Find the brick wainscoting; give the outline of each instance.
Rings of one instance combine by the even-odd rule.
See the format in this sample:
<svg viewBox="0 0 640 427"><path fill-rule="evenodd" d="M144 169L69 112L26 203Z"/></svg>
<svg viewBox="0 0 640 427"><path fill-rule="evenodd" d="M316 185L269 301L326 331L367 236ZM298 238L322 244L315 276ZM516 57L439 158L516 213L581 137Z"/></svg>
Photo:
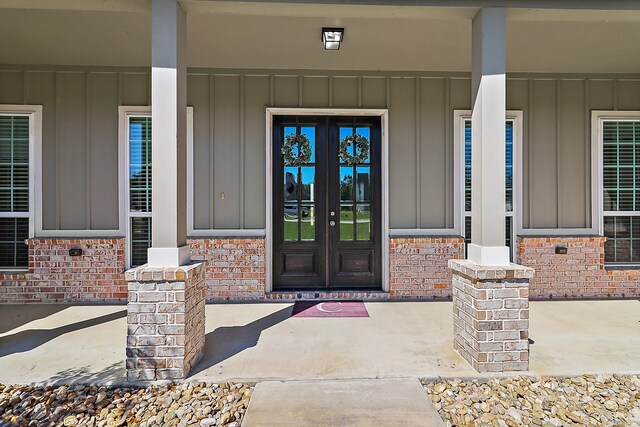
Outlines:
<svg viewBox="0 0 640 427"><path fill-rule="evenodd" d="M390 239L390 294L393 299L433 299L438 298L447 299L451 298L451 272L447 265L449 259L464 259L464 238L456 236L452 237L395 237Z"/></svg>
<svg viewBox="0 0 640 427"><path fill-rule="evenodd" d="M123 302L127 300L127 284L124 276L125 254L125 239L28 239L29 272L21 273L0 273L0 303L48 302ZM73 257L69 255L69 249L82 249L82 255Z"/></svg>
<svg viewBox="0 0 640 427"><path fill-rule="evenodd" d="M265 299L265 238L206 238L196 239L188 239L192 261L206 261L205 272L205 281L207 289L207 300L260 300Z"/></svg>
<svg viewBox="0 0 640 427"><path fill-rule="evenodd" d="M426 299L451 299L451 273L447 266L448 259L464 259L464 243L462 237L391 237L390 242L390 292L307 292L303 293L265 292L265 238L189 238L192 259L206 261L205 278L208 301L248 301L323 298L379 300ZM39 239L28 239L29 261L29 272L9 274L0 273L0 303L47 302L126 302L127 286L124 276L125 256L125 239ZM615 298L640 296L640 270L604 269L604 237L518 237L518 264L535 268L536 272L530 284L531 298ZM84 252L78 257L68 256L71 248L80 248ZM556 246L567 246L567 255L555 254Z"/></svg>
<svg viewBox="0 0 640 427"><path fill-rule="evenodd" d="M559 236L555 237L518 237L518 264L535 268L535 274L530 282L530 297L535 298L613 298L636 297L640 296L640 270L616 269L606 269L604 263L604 251L605 237L591 236ZM555 247L567 247L567 254L555 254Z"/></svg>

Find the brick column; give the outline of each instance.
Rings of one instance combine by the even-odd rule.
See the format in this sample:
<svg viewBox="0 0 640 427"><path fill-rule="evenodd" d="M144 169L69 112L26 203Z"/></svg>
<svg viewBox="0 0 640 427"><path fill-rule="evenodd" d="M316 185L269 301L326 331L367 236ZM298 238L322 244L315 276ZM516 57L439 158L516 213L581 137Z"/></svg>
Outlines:
<svg viewBox="0 0 640 427"><path fill-rule="evenodd" d="M180 379L185 378L193 366L197 363L204 353L205 331L205 310L206 288L204 282L204 263L193 263L185 266L166 268L144 266L133 269L126 272L129 295L128 311L127 362L127 380L132 381L148 381Z"/></svg>
<svg viewBox="0 0 640 427"><path fill-rule="evenodd" d="M535 272L532 268L513 264L507 267L482 266L466 260L449 260L449 266L453 273L452 288L454 319L454 349L479 372L527 371L529 364L529 347L528 340L529 318L529 281Z"/></svg>

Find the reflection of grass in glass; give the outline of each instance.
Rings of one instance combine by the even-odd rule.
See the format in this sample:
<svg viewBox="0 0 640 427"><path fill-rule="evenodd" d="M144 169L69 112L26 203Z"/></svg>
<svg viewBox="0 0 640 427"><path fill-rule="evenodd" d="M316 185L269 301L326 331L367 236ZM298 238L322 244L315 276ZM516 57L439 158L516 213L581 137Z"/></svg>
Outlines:
<svg viewBox="0 0 640 427"><path fill-rule="evenodd" d="M340 214L340 240L349 241L353 240L353 211L342 211ZM370 218L370 212L357 212L358 221L366 220L366 222L357 222L357 240L370 240L370 222L368 222ZM297 218L293 215L289 215L285 214L284 231L285 241L298 241ZM312 225L309 217L304 217L301 224L301 240L306 240L311 241L315 240L315 223Z"/></svg>
<svg viewBox="0 0 640 427"><path fill-rule="evenodd" d="M284 231L285 241L298 241L298 224L295 216L290 216L285 214ZM315 220L312 226L309 216L302 219L301 230L301 240L315 240Z"/></svg>
<svg viewBox="0 0 640 427"><path fill-rule="evenodd" d="M341 211L340 214L340 220L343 221L353 221L353 211ZM358 212L357 216L358 220L369 220L370 218L370 212Z"/></svg>
<svg viewBox="0 0 640 427"><path fill-rule="evenodd" d="M297 241L298 239L298 235L297 222L295 221L289 221L285 220L284 223L284 231L285 241ZM288 219L286 215L284 217Z"/></svg>
<svg viewBox="0 0 640 427"><path fill-rule="evenodd" d="M340 211L340 239L344 241L349 241L353 240L353 211ZM358 221L356 231L357 232L356 239L359 240L370 240L370 212L357 212L357 216ZM365 221L367 222L360 222Z"/></svg>
<svg viewBox="0 0 640 427"><path fill-rule="evenodd" d="M368 222L364 223L357 223L357 240L370 240L370 224L371 223Z"/></svg>
<svg viewBox="0 0 640 427"><path fill-rule="evenodd" d="M302 220L301 227L301 240L315 240L315 220L313 226L308 218Z"/></svg>

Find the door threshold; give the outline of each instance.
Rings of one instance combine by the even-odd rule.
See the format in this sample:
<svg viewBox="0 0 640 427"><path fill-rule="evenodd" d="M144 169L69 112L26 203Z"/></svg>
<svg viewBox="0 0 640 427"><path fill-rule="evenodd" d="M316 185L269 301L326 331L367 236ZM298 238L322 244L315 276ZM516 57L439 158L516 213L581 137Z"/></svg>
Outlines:
<svg viewBox="0 0 640 427"><path fill-rule="evenodd" d="M374 301L377 300L390 300L390 293L378 288L366 288L357 290L351 289L313 290L315 289L301 290L279 290L268 292L265 295L267 299L276 300L349 300L354 299Z"/></svg>

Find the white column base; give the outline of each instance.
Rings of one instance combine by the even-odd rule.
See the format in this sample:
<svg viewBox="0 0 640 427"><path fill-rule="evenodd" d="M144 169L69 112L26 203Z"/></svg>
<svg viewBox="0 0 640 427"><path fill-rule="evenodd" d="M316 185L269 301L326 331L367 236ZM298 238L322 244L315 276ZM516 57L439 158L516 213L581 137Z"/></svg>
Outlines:
<svg viewBox="0 0 640 427"><path fill-rule="evenodd" d="M152 247L148 249L148 259L147 266L158 267L178 267L190 263L190 249L188 245L175 248L158 248Z"/></svg>
<svg viewBox="0 0 640 427"><path fill-rule="evenodd" d="M505 246L481 246L473 244L469 244L467 248L468 248L467 260L479 265L486 266L511 266L510 257L510 249Z"/></svg>

